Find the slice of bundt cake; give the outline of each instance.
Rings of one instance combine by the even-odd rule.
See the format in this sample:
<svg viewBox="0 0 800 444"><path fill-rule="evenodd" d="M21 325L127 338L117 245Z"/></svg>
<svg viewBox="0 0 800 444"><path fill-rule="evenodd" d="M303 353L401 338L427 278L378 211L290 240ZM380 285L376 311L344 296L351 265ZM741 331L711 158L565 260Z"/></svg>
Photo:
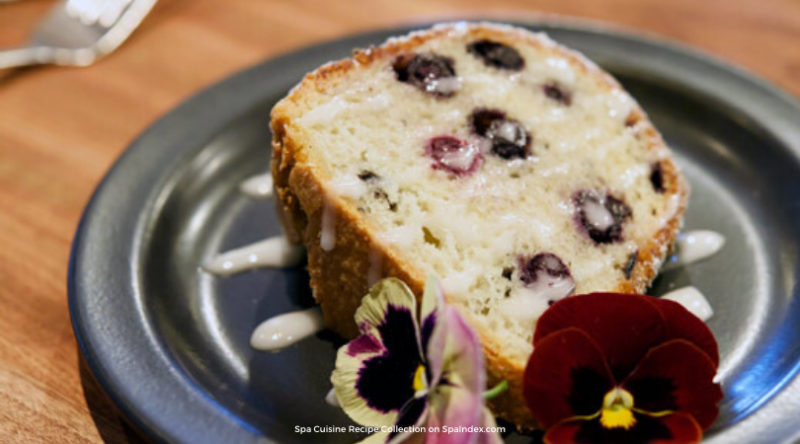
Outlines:
<svg viewBox="0 0 800 444"><path fill-rule="evenodd" d="M574 294L598 291L643 292L655 276L680 227L689 190L664 143L639 106L614 79L579 54L554 43L544 35L502 25L459 23L439 26L389 41L383 46L357 51L351 59L330 63L307 75L272 111L273 149L272 170L284 227L291 240L307 245L311 286L323 310L327 326L346 337L358 333L353 316L369 286L381 277L397 276L419 295L428 273L440 276L449 302L459 307L479 333L484 343L490 382L509 380L511 389L492 405L496 414L523 426L534 425L522 399L521 382L537 317L553 302Z"/></svg>

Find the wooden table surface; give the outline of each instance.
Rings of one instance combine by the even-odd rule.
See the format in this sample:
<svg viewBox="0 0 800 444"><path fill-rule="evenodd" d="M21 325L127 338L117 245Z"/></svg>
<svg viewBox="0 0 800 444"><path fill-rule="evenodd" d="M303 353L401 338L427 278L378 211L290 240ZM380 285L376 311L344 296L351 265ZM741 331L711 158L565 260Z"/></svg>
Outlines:
<svg viewBox="0 0 800 444"><path fill-rule="evenodd" d="M158 118L193 93L241 69L279 53L351 33L412 22L479 14L520 18L523 14L554 13L602 20L683 41L751 69L797 95L800 94L800 0L494 0L490 11L483 0L162 0L125 46L88 69L49 67L0 73L0 443L143 443L124 422L94 382L77 349L67 308L66 281L70 244L83 208L102 176L133 138ZM21 0L0 6L0 48L20 44L53 0Z"/></svg>

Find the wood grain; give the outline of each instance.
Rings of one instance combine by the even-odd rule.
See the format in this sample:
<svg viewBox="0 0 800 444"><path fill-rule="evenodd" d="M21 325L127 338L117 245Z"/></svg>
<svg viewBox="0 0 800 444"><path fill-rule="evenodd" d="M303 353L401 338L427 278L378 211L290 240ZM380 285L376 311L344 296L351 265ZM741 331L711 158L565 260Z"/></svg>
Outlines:
<svg viewBox="0 0 800 444"><path fill-rule="evenodd" d="M607 21L686 42L752 70L796 94L800 94L800 1L796 0L513 0L495 0L487 11L484 0L162 0L145 23L120 50L90 68L49 67L0 73L0 348L0 443L52 444L69 443L134 443L141 442L102 394L80 358L72 332L67 308L66 281L70 242L84 206L104 173L139 132L194 92L226 76L269 57L308 44L364 30L434 19L470 16L521 17L527 14L555 13ZM0 6L0 48L19 44L53 1L49 0L24 0Z"/></svg>

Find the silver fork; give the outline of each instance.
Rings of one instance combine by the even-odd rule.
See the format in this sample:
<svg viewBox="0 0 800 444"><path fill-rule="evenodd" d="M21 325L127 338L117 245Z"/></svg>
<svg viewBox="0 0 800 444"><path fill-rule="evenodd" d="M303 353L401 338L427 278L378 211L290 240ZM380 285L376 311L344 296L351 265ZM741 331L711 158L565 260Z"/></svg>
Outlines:
<svg viewBox="0 0 800 444"><path fill-rule="evenodd" d="M0 52L0 69L43 64L86 66L118 48L130 35L154 6L156 0L66 0L53 7L48 17L43 20L26 46Z"/></svg>

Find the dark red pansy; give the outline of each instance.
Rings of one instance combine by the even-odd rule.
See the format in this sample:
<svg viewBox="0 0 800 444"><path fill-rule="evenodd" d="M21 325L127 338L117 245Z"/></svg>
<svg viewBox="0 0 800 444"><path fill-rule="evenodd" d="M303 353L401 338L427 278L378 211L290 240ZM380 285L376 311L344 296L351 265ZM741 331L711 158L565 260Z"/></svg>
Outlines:
<svg viewBox="0 0 800 444"><path fill-rule="evenodd" d="M722 397L722 393L718 384L713 383L717 367L709 357L697 346L683 339L676 339L664 343L651 349L628 378L620 384L631 393L638 409L651 412L668 411L680 411L691 415L703 429L708 428L717 417L717 404Z"/></svg>
<svg viewBox="0 0 800 444"><path fill-rule="evenodd" d="M602 406L603 395L613 388L613 379L600 347L584 332L576 328L568 328L551 335L535 346L536 359L531 359L527 365L524 377L524 393L526 401L537 422L546 429L566 418L595 414ZM596 396L584 396L584 391L592 390Z"/></svg>
<svg viewBox="0 0 800 444"><path fill-rule="evenodd" d="M618 428L610 429L603 427L599 419L585 420L578 419L565 421L548 430L544 438L546 444L572 443L587 444L621 444L638 443L661 444L684 443L689 444L698 443L703 438L702 430L694 419L690 415L682 413L676 413L659 418L640 414L635 414L637 422L631 429Z"/></svg>
<svg viewBox="0 0 800 444"><path fill-rule="evenodd" d="M694 443L700 440L703 430L709 427L719 414L717 404L722 397L721 386L713 381L719 361L717 343L705 324L677 303L645 296L610 293L594 293L567 298L556 303L539 319L534 336L534 349L524 375L524 396L534 418L546 429L545 442L552 444L583 443L645 444L658 443Z"/></svg>
<svg viewBox="0 0 800 444"><path fill-rule="evenodd" d="M667 323L667 337L674 339L684 339L694 344L706 353L713 362L716 368L719 364L719 355L717 343L712 333L705 323L683 307L682 305L674 301L666 299L661 299L644 296L649 301L656 304L664 316Z"/></svg>
<svg viewBox="0 0 800 444"><path fill-rule="evenodd" d="M574 327L586 332L589 337L595 340L606 357L615 377L620 379L631 372L636 365L650 348L664 340L666 333L666 324L660 309L646 297L639 297L625 294L607 293L597 293L591 295L575 296L561 300L542 315L538 322L533 341L534 347L549 334L562 329Z"/></svg>

